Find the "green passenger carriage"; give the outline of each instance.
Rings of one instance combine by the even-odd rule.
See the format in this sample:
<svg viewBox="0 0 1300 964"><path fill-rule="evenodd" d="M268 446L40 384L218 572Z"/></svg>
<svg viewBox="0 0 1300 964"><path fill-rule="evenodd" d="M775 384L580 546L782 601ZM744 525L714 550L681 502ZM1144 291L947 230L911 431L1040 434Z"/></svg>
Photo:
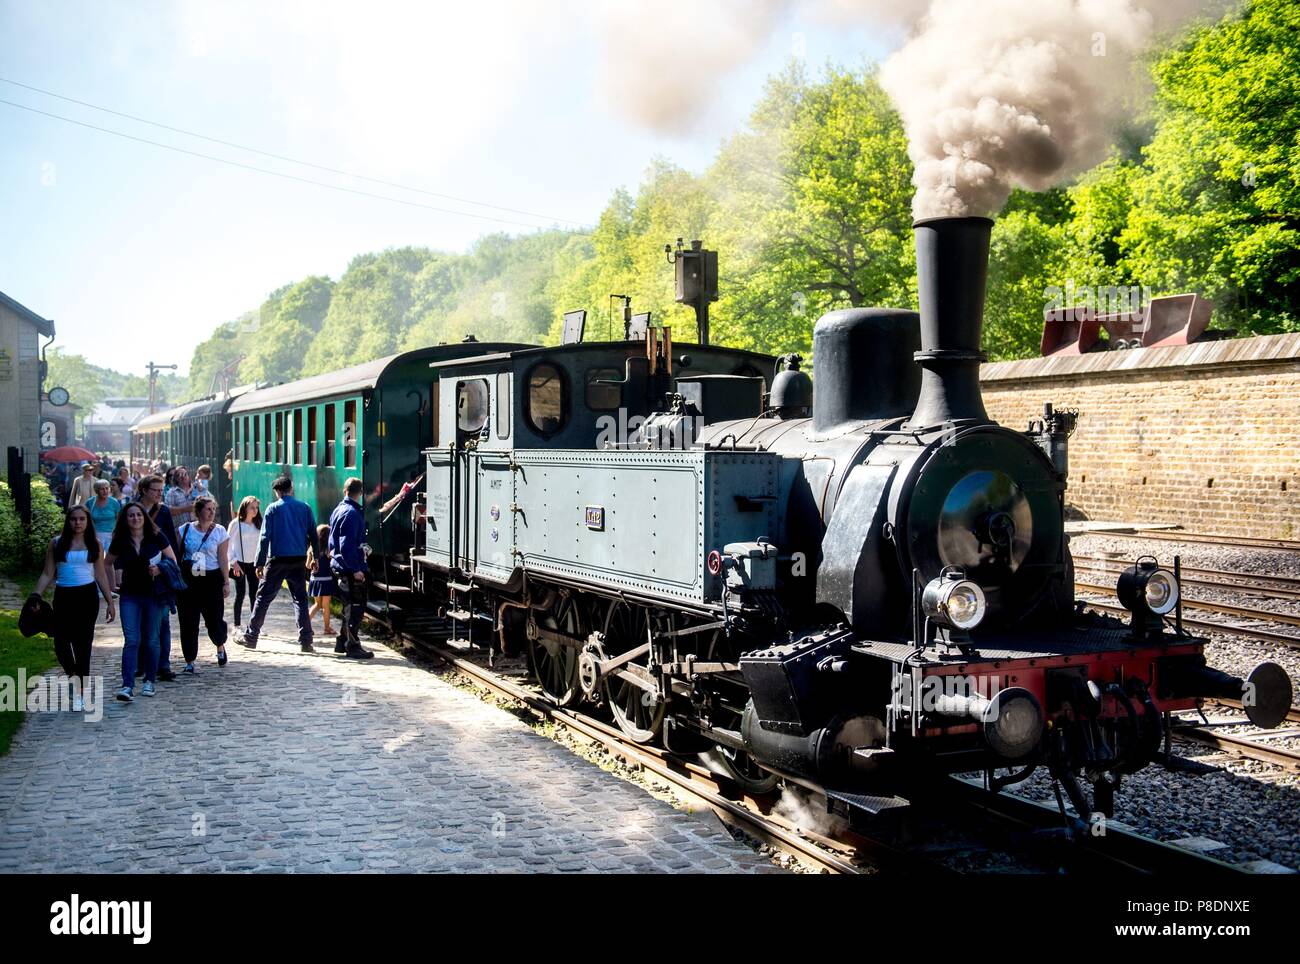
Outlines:
<svg viewBox="0 0 1300 964"><path fill-rule="evenodd" d="M310 505L319 524L325 522L342 497L344 481L353 475L363 479L369 543L377 555L371 566L391 562L406 569L411 537L409 523L381 526L379 507L405 483L420 476L423 450L431 444L437 392L429 364L455 358L522 347L511 344L465 342L410 351L293 382L247 391L228 408L233 454L233 506L249 495L256 496L265 508L275 499L271 486L276 478L285 474L294 480L295 496Z"/></svg>

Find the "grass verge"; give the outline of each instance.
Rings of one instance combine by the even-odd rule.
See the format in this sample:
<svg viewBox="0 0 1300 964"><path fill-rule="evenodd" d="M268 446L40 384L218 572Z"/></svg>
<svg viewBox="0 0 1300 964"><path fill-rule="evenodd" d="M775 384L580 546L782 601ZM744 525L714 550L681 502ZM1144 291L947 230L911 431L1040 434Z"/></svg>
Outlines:
<svg viewBox="0 0 1300 964"><path fill-rule="evenodd" d="M9 610L0 610L0 677L11 679L16 687L19 669L24 668L28 678L41 674L57 663L51 638L42 634L29 638L23 637L17 627L18 612ZM0 756L7 754L13 737L21 725L25 713L18 709L0 709ZM25 704L27 693L17 693L19 704Z"/></svg>

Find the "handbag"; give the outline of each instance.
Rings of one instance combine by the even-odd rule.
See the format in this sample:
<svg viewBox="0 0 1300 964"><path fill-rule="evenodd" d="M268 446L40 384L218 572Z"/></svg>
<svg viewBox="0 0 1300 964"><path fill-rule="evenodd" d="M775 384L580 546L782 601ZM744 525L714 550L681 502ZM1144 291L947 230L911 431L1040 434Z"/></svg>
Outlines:
<svg viewBox="0 0 1300 964"><path fill-rule="evenodd" d="M186 523L182 528L182 534L180 538L181 545L185 554L181 561L182 569L196 575L194 557L189 552L187 539L192 523ZM217 527L214 521L194 552L201 553L206 542Z"/></svg>
<svg viewBox="0 0 1300 964"><path fill-rule="evenodd" d="M29 638L38 634L53 635L53 611L51 605L40 596L34 593L27 598L20 613L18 621L18 627L23 636Z"/></svg>

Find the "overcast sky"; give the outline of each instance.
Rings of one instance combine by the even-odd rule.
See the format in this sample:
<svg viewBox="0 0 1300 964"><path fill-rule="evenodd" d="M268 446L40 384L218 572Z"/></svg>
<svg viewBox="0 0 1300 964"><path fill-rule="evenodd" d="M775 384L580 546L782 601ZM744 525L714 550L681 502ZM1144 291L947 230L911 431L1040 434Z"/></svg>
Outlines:
<svg viewBox="0 0 1300 964"><path fill-rule="evenodd" d="M643 17L635 29L594 16L590 2L350 4L267 2L173 3L0 0L0 78L241 145L434 192L543 215L539 218L343 177L175 133L0 81L0 99L92 125L291 175L479 216L471 217L340 192L194 157L0 103L0 290L57 324L57 344L121 371L140 373L148 360L188 366L193 347L219 324L257 306L274 287L316 272L337 278L353 254L407 244L459 251L494 229L518 232L553 223L591 225L616 186L636 186L650 157L659 153L696 171L707 165L724 134L744 120L766 77L795 54L816 68L828 60L849 65L882 53L871 40L838 26L781 13L749 61L698 95L708 103L707 122L671 135L654 130L618 107L603 73L630 49L674 49L685 22ZM658 9L700 10L700 4L666 0Z"/></svg>

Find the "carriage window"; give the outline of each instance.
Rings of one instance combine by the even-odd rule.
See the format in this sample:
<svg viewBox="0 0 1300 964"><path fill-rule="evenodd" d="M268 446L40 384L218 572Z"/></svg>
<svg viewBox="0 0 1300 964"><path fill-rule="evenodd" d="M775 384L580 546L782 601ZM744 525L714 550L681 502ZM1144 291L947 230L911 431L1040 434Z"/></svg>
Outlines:
<svg viewBox="0 0 1300 964"><path fill-rule="evenodd" d="M300 408L294 410L293 425L293 437L294 463L299 465L303 464L303 410Z"/></svg>
<svg viewBox="0 0 1300 964"><path fill-rule="evenodd" d="M529 422L536 431L545 435L554 434L562 428L565 420L563 378L558 368L548 363L539 363L529 373L527 414Z"/></svg>
<svg viewBox="0 0 1300 964"><path fill-rule="evenodd" d="M345 401L344 416L344 453L345 467L352 468L356 467L357 461L357 404L356 400Z"/></svg>
<svg viewBox="0 0 1300 964"><path fill-rule="evenodd" d="M307 442L307 464L312 465L316 465L317 455L317 407L313 406L308 409L307 416L308 431Z"/></svg>
<svg viewBox="0 0 1300 964"><path fill-rule="evenodd" d="M457 388L457 427L460 432L474 434L482 430L488 419L488 383L484 378L459 382Z"/></svg>
<svg viewBox="0 0 1300 964"><path fill-rule="evenodd" d="M325 403L325 452L324 467L335 467L336 423L336 403Z"/></svg>
<svg viewBox="0 0 1300 964"><path fill-rule="evenodd" d="M497 374L496 385L496 434L499 439L504 439L509 436L510 426L510 399L511 373L503 372Z"/></svg>
<svg viewBox="0 0 1300 964"><path fill-rule="evenodd" d="M621 384L601 384L609 381L622 382L624 374L615 368L595 368L587 371L586 380L586 406L594 410L610 410L619 408L621 401Z"/></svg>
<svg viewBox="0 0 1300 964"><path fill-rule="evenodd" d="M283 412L275 412L275 462L283 464L285 460L285 421Z"/></svg>
<svg viewBox="0 0 1300 964"><path fill-rule="evenodd" d="M263 456L262 461L268 463L272 462L272 445L271 422L272 417L270 413L266 413L263 417L263 446L262 450Z"/></svg>

